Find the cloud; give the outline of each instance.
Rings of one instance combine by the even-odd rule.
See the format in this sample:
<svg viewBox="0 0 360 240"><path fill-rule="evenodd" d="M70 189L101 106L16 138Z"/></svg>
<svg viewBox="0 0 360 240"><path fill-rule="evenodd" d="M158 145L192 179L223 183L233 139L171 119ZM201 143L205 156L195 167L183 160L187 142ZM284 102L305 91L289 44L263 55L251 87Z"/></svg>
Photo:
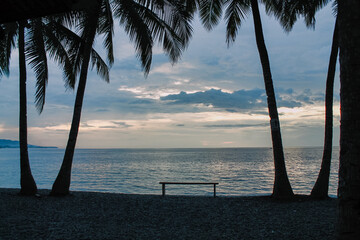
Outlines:
<svg viewBox="0 0 360 240"><path fill-rule="evenodd" d="M157 99L158 99L163 96L166 96L170 94L174 94L179 92L179 90L166 87L150 87L134 87L120 86L118 89L118 91L127 92L131 93L137 98Z"/></svg>
<svg viewBox="0 0 360 240"><path fill-rule="evenodd" d="M204 127L211 128L241 128L258 127L268 127L269 125L269 123L260 123L258 124L224 124L208 125L204 125Z"/></svg>
<svg viewBox="0 0 360 240"><path fill-rule="evenodd" d="M188 62L183 62L173 65L170 63L165 63L159 66L155 67L154 68L154 69L150 71L150 74L156 74L154 73L165 74L170 74L179 73L184 70L189 69L196 69L196 66Z"/></svg>
<svg viewBox="0 0 360 240"><path fill-rule="evenodd" d="M116 60L110 72L110 83L106 84L100 79L94 70L89 72L83 108L78 146L87 147L181 147L208 146L215 147L232 142L234 146L270 146L269 130L265 127L269 119L262 72L255 40L252 20L248 17L242 25L236 41L228 48L225 41L226 25L223 20L210 32L205 30L196 16L194 23L194 34L187 49L176 64L170 64L168 58L158 46L154 49L150 74L145 79L140 60L136 56L133 44L117 22L115 31L114 46ZM260 11L264 19L263 26L270 59L279 115L284 138L284 144L296 145L302 138L301 143L322 145L323 138L325 81L334 23L331 7L321 10L317 16L316 31L307 30L302 21L298 22L291 33L285 34L273 17L267 17L261 5ZM36 81L33 71L29 68L28 81L28 116L29 138L52 145L65 146L68 137L76 91L65 91L61 73L56 64L50 63L50 75L44 112L39 116L34 107L34 90ZM3 137L17 139L18 132L18 51L12 52L10 78L3 77L0 82L0 94L2 98L0 102L0 132ZM339 79L338 74L335 80L334 111L334 126L339 126ZM105 52L102 46L102 39L98 39L95 47L103 57ZM334 134L334 144L339 139ZM321 132L316 138L315 133Z"/></svg>
<svg viewBox="0 0 360 240"><path fill-rule="evenodd" d="M130 125L125 122L113 121L113 123L119 126L124 128L128 128L132 126L133 125Z"/></svg>
<svg viewBox="0 0 360 240"><path fill-rule="evenodd" d="M267 98L264 90L260 89L242 90L235 91L231 93L227 91L225 92L220 89L210 89L210 90L192 93L187 93L183 91L178 94L173 94L159 98L163 101L167 102L167 104L181 104L185 105L192 104L202 104L211 108L219 108L224 109L229 112L232 112L248 110L258 110L267 108ZM312 104L323 99L321 94L313 94L311 90L307 89L300 93L293 92L293 89L279 89L278 91L277 101L278 107L294 108L301 107L306 104Z"/></svg>
<svg viewBox="0 0 360 240"><path fill-rule="evenodd" d="M264 93L261 89L249 90L250 91L244 90L236 91L232 93L223 92L222 90L211 89L203 92L198 92L189 94L185 92L181 92L178 94L169 95L165 97L159 98L164 101L168 101L169 104L203 104L207 106L212 106L216 108L225 108L232 109L230 108L244 109L248 109L258 107L262 107L266 106Z"/></svg>

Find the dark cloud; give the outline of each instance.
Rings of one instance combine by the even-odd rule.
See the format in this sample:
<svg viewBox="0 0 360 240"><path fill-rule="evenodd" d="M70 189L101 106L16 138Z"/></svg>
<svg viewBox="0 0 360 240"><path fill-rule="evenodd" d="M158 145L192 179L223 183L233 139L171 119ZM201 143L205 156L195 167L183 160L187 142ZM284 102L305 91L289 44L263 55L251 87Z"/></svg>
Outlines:
<svg viewBox="0 0 360 240"><path fill-rule="evenodd" d="M267 98L264 90L260 89L244 90L239 90L232 93L224 92L221 90L211 89L207 91L192 93L181 92L178 94L168 95L160 99L170 105L176 105L183 104L181 105L194 104L203 104L207 106L212 106L215 108L221 108L228 112L236 112L250 110L259 110L267 107ZM313 104L317 101L323 100L323 94L313 94L309 88L298 94L296 93L291 89L277 89L276 93L277 95L277 103L278 107L294 108L303 106L305 104Z"/></svg>
<svg viewBox="0 0 360 240"><path fill-rule="evenodd" d="M243 89L230 93L215 89L211 89L206 91L191 93L181 92L177 94L168 95L160 98L161 99L139 98L133 93L124 91L112 90L107 94L100 95L98 94L91 94L85 99L84 108L84 116L95 116L100 113L103 114L118 112L136 114L165 113L197 112L210 111L224 111L232 113L240 112L250 114L268 115L267 108L267 98L264 90L256 88L248 90ZM277 107L286 107L291 108L300 107L306 104L312 104L319 101L320 98L323 102L323 94L315 94L310 90L305 90L299 93L290 88L288 89L276 89ZM125 128L130 126L121 126ZM73 108L69 108L69 111Z"/></svg>
<svg viewBox="0 0 360 240"><path fill-rule="evenodd" d="M154 102L154 100L150 99L137 99L133 101L128 102L130 103L128 104L153 104Z"/></svg>
<svg viewBox="0 0 360 240"><path fill-rule="evenodd" d="M95 126L90 125L87 123L81 123L81 127L85 127L83 128L87 127L88 128L92 128Z"/></svg>
<svg viewBox="0 0 360 240"><path fill-rule="evenodd" d="M223 92L222 90L211 89L204 92L199 92L188 94L186 92L182 92L179 94L169 95L161 98L161 100L166 101L170 104L203 104L208 106L212 105L216 108L224 108L228 111L236 111L233 109L244 109L261 108L266 106L266 97L263 90L258 89L250 90L242 90L236 91L232 93Z"/></svg>
<svg viewBox="0 0 360 240"><path fill-rule="evenodd" d="M133 126L131 125L130 125L125 122L123 122L113 121L113 123L121 127L127 128Z"/></svg>

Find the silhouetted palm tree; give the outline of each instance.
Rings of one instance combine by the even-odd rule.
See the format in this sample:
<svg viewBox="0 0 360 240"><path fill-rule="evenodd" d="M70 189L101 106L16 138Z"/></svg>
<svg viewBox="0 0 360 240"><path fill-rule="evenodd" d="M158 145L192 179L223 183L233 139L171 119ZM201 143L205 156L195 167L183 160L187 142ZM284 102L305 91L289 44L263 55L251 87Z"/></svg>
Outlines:
<svg viewBox="0 0 360 240"><path fill-rule="evenodd" d="M338 30L337 19L336 21L334 29L331 51L329 63L326 83L325 104L325 130L324 145L322 161L321 166L317 180L311 192L311 196L315 198L328 198L328 193L332 153L333 131L333 97L334 81L336 69L336 65L339 45L338 44Z"/></svg>
<svg viewBox="0 0 360 240"><path fill-rule="evenodd" d="M328 198L328 193L330 172L332 151L333 129L333 94L334 82L338 52L338 31L337 20L335 24L333 36L326 83L325 110L325 129L324 146L321 167L317 180L311 192L311 196L315 198ZM266 0L267 11L274 14L280 21L280 22L286 31L291 31L292 28L297 19L302 15L305 19L306 27L315 27L315 13L329 2L329 0L312 0L290 1L270 0ZM337 1L334 1L333 7L335 15L337 15Z"/></svg>
<svg viewBox="0 0 360 240"><path fill-rule="evenodd" d="M1 25L4 34L1 40L2 51L1 56L1 70L8 76L11 53L12 49L16 47L16 39L17 41L19 56L19 106L19 131L20 153L20 168L21 172L20 183L21 187L20 194L27 195L33 195L37 193L37 187L31 172L28 153L27 128L27 118L26 73L26 60L28 60L31 67L35 72L36 78L36 88L35 101L37 109L41 114L45 101L45 94L48 78L47 57L47 53L59 63L63 68L66 81L74 81L74 76L72 72L70 61L65 50L53 33L53 31L48 29L47 25L43 20L39 18L40 19L26 20Z"/></svg>
<svg viewBox="0 0 360 240"><path fill-rule="evenodd" d="M112 11L129 36L131 41L135 42L135 47L137 54L141 61L145 74L149 72L151 63L153 42L155 40L161 42L165 51L173 62L179 58L191 35L191 26L187 23L191 20L191 16L186 11L186 7L178 1L165 1L161 0L145 1L132 1L113 0L113 10L109 0L98 0L96 6L92 6L82 14L78 21L74 22L77 29L80 29L80 35L81 43L79 48L75 45L70 46L70 50L73 54L75 72L80 71L79 81L74 108L73 117L67 145L63 161L61 168L52 188L51 195L65 195L69 194L71 178L71 171L73 159L80 122L82 106L85 90L88 70L90 59L92 59L92 64L98 68L98 73L108 82L109 78L108 68L105 63L92 49L92 45L97 34L105 34L104 46L107 51L107 58L110 65L113 63L113 46L112 42L113 26Z"/></svg>
<svg viewBox="0 0 360 240"><path fill-rule="evenodd" d="M93 6L81 14L80 18L69 21L71 27L75 22L76 28L80 29L79 44L70 41L69 51L71 52L74 65L74 72L78 73L80 71L79 81L76 96L73 113L73 118L64 157L59 173L52 187L51 195L67 195L69 191L71 179L71 171L74 152L80 124L82 106L85 90L90 59L93 59L93 62L98 60L99 63L103 63L101 71L97 70L101 77L108 81L109 81L109 68L103 61L100 56L92 56L93 45L97 32L100 34L105 34L105 46L108 53L108 61L111 65L113 61L113 46L112 42L113 26L112 17L109 2L107 1L96 1ZM73 36L75 35L68 32Z"/></svg>
<svg viewBox="0 0 360 240"><path fill-rule="evenodd" d="M356 0L343 0L338 2L339 51L340 73L340 93L341 115L340 138L340 159L338 196L339 200L339 217L338 234L337 239L345 240L356 239L360 239L360 165L360 126L359 122L360 116L360 69L359 65L360 61L360 1Z"/></svg>
<svg viewBox="0 0 360 240"><path fill-rule="evenodd" d="M264 39L258 4L258 0L207 0L199 2L200 14L202 20L205 27L210 30L214 25L218 23L222 13L222 8L226 8L225 13L225 19L227 22L227 27L226 40L228 44L236 40L237 33L245 17L247 12L252 11L257 46L260 57L262 67L270 120L275 170L275 179L273 189L273 197L290 197L294 195L288 178L285 163L280 127L280 123L277 109L276 100L271 73L269 59Z"/></svg>

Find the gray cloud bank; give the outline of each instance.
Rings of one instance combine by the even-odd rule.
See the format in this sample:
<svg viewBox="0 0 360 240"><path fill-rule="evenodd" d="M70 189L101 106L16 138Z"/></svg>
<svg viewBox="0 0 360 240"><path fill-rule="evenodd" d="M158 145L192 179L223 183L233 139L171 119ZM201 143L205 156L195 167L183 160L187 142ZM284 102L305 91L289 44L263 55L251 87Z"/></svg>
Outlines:
<svg viewBox="0 0 360 240"><path fill-rule="evenodd" d="M264 90L260 89L244 90L240 90L230 93L221 91L223 90L210 89L210 90L201 92L191 93L181 92L178 94L174 94L159 98L169 104L180 104L184 105L191 104L202 104L216 108L226 109L228 111L234 112L246 110L252 110L267 108L267 98ZM301 107L307 104L313 104L316 102L323 101L325 95L320 93L313 94L311 90L307 89L300 93L296 93L291 89L277 89L277 101L278 107L283 107L292 108Z"/></svg>

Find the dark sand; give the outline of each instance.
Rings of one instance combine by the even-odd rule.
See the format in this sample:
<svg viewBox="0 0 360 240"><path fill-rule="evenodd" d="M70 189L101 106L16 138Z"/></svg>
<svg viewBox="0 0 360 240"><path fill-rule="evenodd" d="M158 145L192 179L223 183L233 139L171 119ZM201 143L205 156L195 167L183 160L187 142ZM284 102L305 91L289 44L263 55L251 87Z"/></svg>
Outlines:
<svg viewBox="0 0 360 240"><path fill-rule="evenodd" d="M334 239L337 211L337 199L331 199L319 201L311 200L303 196L298 196L296 200L288 201L276 201L269 197L199 197L140 195L82 192L73 192L72 196L57 198L47 196L48 190L40 190L41 198L17 196L19 189L0 189L0 240L11 239L105 239L278 239L308 239Z"/></svg>

